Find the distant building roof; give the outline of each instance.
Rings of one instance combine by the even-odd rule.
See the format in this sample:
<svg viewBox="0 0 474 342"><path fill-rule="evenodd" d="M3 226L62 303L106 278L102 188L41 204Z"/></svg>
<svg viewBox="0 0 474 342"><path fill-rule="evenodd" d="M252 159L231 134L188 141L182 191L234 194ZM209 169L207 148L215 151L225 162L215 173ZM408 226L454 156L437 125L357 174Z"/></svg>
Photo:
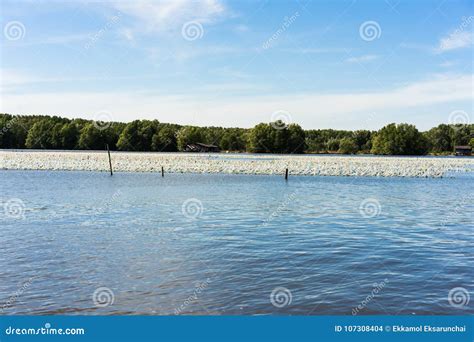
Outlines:
<svg viewBox="0 0 474 342"><path fill-rule="evenodd" d="M197 143L193 143L186 145L186 146L185 150L189 152L219 152L220 150L218 146L213 145L209 144Z"/></svg>
<svg viewBox="0 0 474 342"><path fill-rule="evenodd" d="M461 149L472 150L472 147L470 146L455 146L455 149Z"/></svg>
<svg viewBox="0 0 474 342"><path fill-rule="evenodd" d="M198 145L202 147L211 148L218 148L218 146L210 144L198 143L195 144Z"/></svg>

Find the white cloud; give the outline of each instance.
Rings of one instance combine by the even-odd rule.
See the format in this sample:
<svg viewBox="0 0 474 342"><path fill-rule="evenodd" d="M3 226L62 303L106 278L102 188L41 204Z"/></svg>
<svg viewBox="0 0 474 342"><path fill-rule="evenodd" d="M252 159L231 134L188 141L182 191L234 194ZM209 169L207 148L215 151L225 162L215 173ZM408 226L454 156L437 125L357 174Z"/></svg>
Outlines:
<svg viewBox="0 0 474 342"><path fill-rule="evenodd" d="M442 53L448 51L467 47L472 46L473 36L472 32L457 30L448 35L440 40L438 48L436 50L437 53Z"/></svg>
<svg viewBox="0 0 474 342"><path fill-rule="evenodd" d="M278 110L285 110L292 113L292 119L306 128L322 127L345 128L360 128L364 123L362 117L368 113L378 113L378 119L370 123L371 128L380 127L390 121L403 121L412 122L426 128L434 125L434 118L429 118L416 122L402 113L427 113L432 106L439 110L439 106L453 104L458 108L459 101L472 101L473 93L472 82L474 78L470 75L444 75L394 88L390 90L355 93L306 93L282 95L255 95L235 96L234 92L221 85L212 91L203 90L189 95L178 94L167 96L147 91L107 92L83 92L3 93L1 97L0 112L16 114L38 113L63 115L77 117L93 118L94 113L104 109L113 113L114 120L129 121L139 118L156 118L164 122L172 122L184 124L235 126L250 127L259 122L268 121L272 113ZM237 83L231 87L240 87ZM397 113L391 116L387 113Z"/></svg>
<svg viewBox="0 0 474 342"><path fill-rule="evenodd" d="M220 0L204 0L200 1L186 0L136 0L132 1L126 0L115 0L108 3L113 7L123 13L135 19L136 23L133 30L143 32L163 32L170 31L182 26L187 21L196 20L202 23L210 23L225 12L225 8ZM133 36L129 28L126 32L129 38Z"/></svg>
<svg viewBox="0 0 474 342"><path fill-rule="evenodd" d="M153 64L158 65L168 61L183 62L196 58L206 56L226 55L242 53L246 50L229 46L216 46L218 45L198 46L183 45L178 48L171 49L170 47L153 47L145 49L148 57Z"/></svg>
<svg viewBox="0 0 474 342"><path fill-rule="evenodd" d="M292 48L293 49L291 49L284 48L279 51L288 52L299 54L317 54L334 53L347 52L347 48L308 48L296 49Z"/></svg>
<svg viewBox="0 0 474 342"><path fill-rule="evenodd" d="M236 25L234 28L234 31L240 33L246 33L250 30L249 26L241 24L240 25Z"/></svg>
<svg viewBox="0 0 474 342"><path fill-rule="evenodd" d="M363 63L373 61L379 58L379 56L377 55L362 55L364 56L353 57L347 58L346 61L348 63Z"/></svg>
<svg viewBox="0 0 474 342"><path fill-rule="evenodd" d="M134 36L133 31L129 28L124 28L119 30L120 35L126 39L128 41L133 42L134 40Z"/></svg>
<svg viewBox="0 0 474 342"><path fill-rule="evenodd" d="M447 68L455 66L458 63L454 61L445 61L441 63L440 62L439 66L445 68Z"/></svg>

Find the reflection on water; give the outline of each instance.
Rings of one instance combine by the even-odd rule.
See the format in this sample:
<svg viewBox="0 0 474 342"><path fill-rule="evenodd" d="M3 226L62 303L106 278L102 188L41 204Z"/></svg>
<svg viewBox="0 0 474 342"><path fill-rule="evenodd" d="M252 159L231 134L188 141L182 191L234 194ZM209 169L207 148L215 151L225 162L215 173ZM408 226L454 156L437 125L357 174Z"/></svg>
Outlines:
<svg viewBox="0 0 474 342"><path fill-rule="evenodd" d="M104 173L66 172L0 171L1 199L7 209L1 215L0 244L0 310L5 314L292 314L303 315L334 314L464 314L473 312L472 304L453 306L448 300L450 290L458 287L471 291L473 271L473 177L438 179L322 177L293 177L287 182L280 176L214 175L167 174L164 178L154 174L117 174L111 177Z"/></svg>

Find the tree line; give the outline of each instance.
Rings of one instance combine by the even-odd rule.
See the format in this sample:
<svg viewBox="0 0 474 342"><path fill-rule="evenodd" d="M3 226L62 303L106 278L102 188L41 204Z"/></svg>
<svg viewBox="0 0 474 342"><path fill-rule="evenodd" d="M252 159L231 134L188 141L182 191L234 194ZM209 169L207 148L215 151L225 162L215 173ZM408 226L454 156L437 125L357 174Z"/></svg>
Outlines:
<svg viewBox="0 0 474 342"><path fill-rule="evenodd" d="M250 129L236 128L186 126L174 124L162 123L157 120L135 120L129 123L96 121L81 119L69 119L56 116L22 115L0 114L0 149L31 149L102 150L107 143L112 150L129 151L146 151L171 152L184 151L187 145L193 143L202 143L216 145L222 150L240 152L267 153L339 153L346 154L369 153L385 155L423 155L428 153L439 154L451 154L457 145L470 145L474 147L474 124L441 124L425 132L421 132L413 125L404 123L400 124L391 123L377 131L363 130L354 131L326 129L304 130L297 124L286 124L280 121L269 123L261 123Z"/></svg>

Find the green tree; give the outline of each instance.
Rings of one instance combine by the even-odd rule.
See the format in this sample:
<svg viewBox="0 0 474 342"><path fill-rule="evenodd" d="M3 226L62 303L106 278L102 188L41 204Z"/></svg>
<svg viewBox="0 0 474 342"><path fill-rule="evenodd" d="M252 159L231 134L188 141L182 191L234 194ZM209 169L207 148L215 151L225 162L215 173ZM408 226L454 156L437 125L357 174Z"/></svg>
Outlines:
<svg viewBox="0 0 474 342"><path fill-rule="evenodd" d="M178 132L177 138L177 142L178 150L183 151L185 150L187 145L189 144L201 142L205 141L205 136L202 128L193 126L186 126L181 128Z"/></svg>
<svg viewBox="0 0 474 342"><path fill-rule="evenodd" d="M0 148L6 149L11 148L12 142L12 141L14 137L11 130L12 122L12 116L10 115L4 114L0 114Z"/></svg>
<svg viewBox="0 0 474 342"><path fill-rule="evenodd" d="M76 148L78 143L80 133L76 123L72 122L70 122L63 125L60 131L61 139L61 148L69 150L72 150Z"/></svg>
<svg viewBox="0 0 474 342"><path fill-rule="evenodd" d="M221 142L221 139L224 133L224 128L220 127L204 127L203 129L202 127L203 136L203 140L202 142L209 144L220 146Z"/></svg>
<svg viewBox="0 0 474 342"><path fill-rule="evenodd" d="M270 134L270 139L273 139L270 150L269 152L276 153L288 153L288 142L290 134L288 128L285 123L280 120L269 124L273 131L271 135Z"/></svg>
<svg viewBox="0 0 474 342"><path fill-rule="evenodd" d="M153 135L157 134L159 123L157 120L152 121L148 120L134 120L126 125L121 133L117 143L117 147L119 150L130 151L150 151L151 149Z"/></svg>
<svg viewBox="0 0 474 342"><path fill-rule="evenodd" d="M371 144L372 132L368 130L356 130L353 135L353 140L354 138L356 144L359 151L368 152L369 152L372 146Z"/></svg>
<svg viewBox="0 0 474 342"><path fill-rule="evenodd" d="M37 149L50 149L54 147L52 139L53 137L52 135L55 124L52 120L48 119L42 119L34 124L28 132L25 144L26 148Z"/></svg>
<svg viewBox="0 0 474 342"><path fill-rule="evenodd" d="M97 125L93 122L89 122L89 123L85 125L81 131L78 144L80 149L89 150L103 150L106 144L108 143L105 131L104 129L99 129Z"/></svg>
<svg viewBox="0 0 474 342"><path fill-rule="evenodd" d="M0 127L1 131L1 143L3 148L10 148L21 149L26 147L26 141L28 132L34 124L36 122L44 118L40 116L14 116L6 114L3 114L2 123Z"/></svg>
<svg viewBox="0 0 474 342"><path fill-rule="evenodd" d="M249 152L257 153L268 152L272 152L274 149L274 135L275 129L268 124L264 123L260 123L255 126L250 132L248 139L248 143L247 147Z"/></svg>
<svg viewBox="0 0 474 342"><path fill-rule="evenodd" d="M428 143L422 133L417 130L415 126L407 124L397 124L393 123L388 125L387 125L377 132L373 140L372 153L386 155L419 155L426 154L428 150Z"/></svg>
<svg viewBox="0 0 474 342"><path fill-rule="evenodd" d="M55 123L51 132L51 148L56 149L61 149L63 148L62 139L62 128L64 124L61 122L57 122L56 125Z"/></svg>
<svg viewBox="0 0 474 342"><path fill-rule="evenodd" d="M300 154L304 152L306 148L306 136L305 132L300 125L296 124L290 124L288 127L288 135L287 148L286 152L291 153Z"/></svg>
<svg viewBox="0 0 474 342"><path fill-rule="evenodd" d="M159 131L153 135L152 139L151 148L153 151L166 152L177 152L177 129L171 125L165 124L160 126Z"/></svg>
<svg viewBox="0 0 474 342"><path fill-rule="evenodd" d="M330 152L338 151L339 150L340 140L336 138L331 138L327 141L326 145L327 147L327 151Z"/></svg>
<svg viewBox="0 0 474 342"><path fill-rule="evenodd" d="M339 153L346 154L356 154L359 149L359 148L354 138L345 137L340 140L339 147Z"/></svg>
<svg viewBox="0 0 474 342"><path fill-rule="evenodd" d="M453 133L454 135L453 129L451 126L444 124L440 124L440 125L431 129L426 133L426 137L428 141L431 151L436 153L448 151L453 151Z"/></svg>
<svg viewBox="0 0 474 342"><path fill-rule="evenodd" d="M474 125L461 124L457 124L452 126L452 139L453 147L459 145L467 145L469 142L474 132Z"/></svg>
<svg viewBox="0 0 474 342"><path fill-rule="evenodd" d="M221 139L220 147L224 150L231 151L245 151L246 147L245 140L246 142L244 130L234 129L227 129L223 135Z"/></svg>
<svg viewBox="0 0 474 342"><path fill-rule="evenodd" d="M278 121L269 124L261 123L255 126L248 134L248 139L247 150L251 152L258 153L266 152L269 153L303 153L306 146L306 136L304 131L298 124L291 124L285 127L284 123Z"/></svg>

